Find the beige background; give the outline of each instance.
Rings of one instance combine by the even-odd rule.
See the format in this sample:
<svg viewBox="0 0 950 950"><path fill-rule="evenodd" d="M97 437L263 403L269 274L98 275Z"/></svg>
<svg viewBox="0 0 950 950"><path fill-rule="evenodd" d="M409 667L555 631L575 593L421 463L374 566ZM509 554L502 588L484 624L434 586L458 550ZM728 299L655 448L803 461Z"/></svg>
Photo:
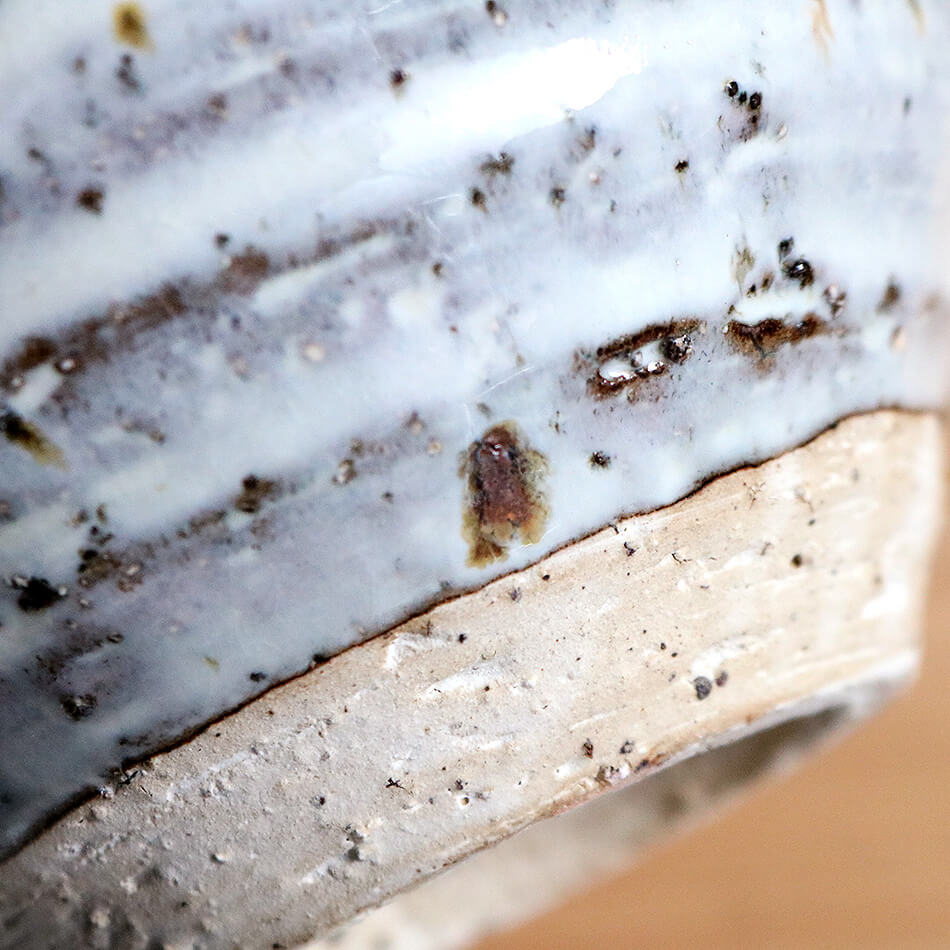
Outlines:
<svg viewBox="0 0 950 950"><path fill-rule="evenodd" d="M485 941L478 950L577 950L581 948L836 948L950 948L950 531L945 531L935 567L927 625L928 647L922 680L916 688L848 739L812 760L791 778L756 791L730 814L655 851L645 862L518 931Z"/></svg>

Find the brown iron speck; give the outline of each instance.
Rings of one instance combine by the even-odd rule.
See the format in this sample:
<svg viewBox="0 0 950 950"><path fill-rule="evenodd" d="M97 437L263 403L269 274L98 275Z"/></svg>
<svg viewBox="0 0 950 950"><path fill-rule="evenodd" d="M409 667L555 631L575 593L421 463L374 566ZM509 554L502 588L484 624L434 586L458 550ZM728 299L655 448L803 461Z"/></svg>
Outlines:
<svg viewBox="0 0 950 950"><path fill-rule="evenodd" d="M543 455L529 447L523 435L514 422L503 422L488 429L480 439L472 443L462 457L459 469L460 476L465 479L467 491L463 512L462 533L469 545L468 565L479 567L507 557L507 549L517 537L523 545L540 541L549 512L543 486L548 463Z"/></svg>
<svg viewBox="0 0 950 950"><path fill-rule="evenodd" d="M810 311L795 323L788 323L777 318L768 318L755 324L747 324L733 320L727 324L727 337L733 348L746 356L757 358L767 363L780 346L797 343L828 331L826 322Z"/></svg>
<svg viewBox="0 0 950 950"><path fill-rule="evenodd" d="M124 2L116 5L113 10L113 28L115 37L118 42L137 48L147 50L152 48L152 44L148 30L145 13L140 4L133 2Z"/></svg>
<svg viewBox="0 0 950 950"><path fill-rule="evenodd" d="M901 290L899 285L893 279L888 282L877 308L878 312L887 312L894 308L901 299Z"/></svg>
<svg viewBox="0 0 950 950"><path fill-rule="evenodd" d="M102 213L105 194L102 189L97 187L88 187L83 189L77 194L76 203L79 207L91 213L98 215Z"/></svg>
<svg viewBox="0 0 950 950"><path fill-rule="evenodd" d="M278 484L274 481L257 477L251 473L242 480L242 490L236 497L234 501L234 507L239 511L249 514L257 513L264 501L272 498L277 494Z"/></svg>
<svg viewBox="0 0 950 950"><path fill-rule="evenodd" d="M217 283L223 292L244 295L250 295L268 275L270 268L270 262L268 256L263 252L251 246L247 246L242 254L232 255L227 267L219 275Z"/></svg>

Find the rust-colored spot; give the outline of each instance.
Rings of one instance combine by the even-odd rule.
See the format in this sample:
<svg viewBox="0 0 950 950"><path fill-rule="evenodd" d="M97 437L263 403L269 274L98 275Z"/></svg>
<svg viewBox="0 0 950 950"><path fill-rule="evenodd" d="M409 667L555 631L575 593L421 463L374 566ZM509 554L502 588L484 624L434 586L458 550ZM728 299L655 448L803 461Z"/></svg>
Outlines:
<svg viewBox="0 0 950 950"><path fill-rule="evenodd" d="M218 285L224 292L246 295L251 294L268 275L270 264L268 256L263 252L248 245L243 254L233 255L228 265L220 275L218 279Z"/></svg>
<svg viewBox="0 0 950 950"><path fill-rule="evenodd" d="M695 334L705 331L705 324L698 319L686 318L662 324L654 324L637 333L624 335L598 348L594 354L577 353L575 357L575 371L589 374L587 382L588 393L598 399L614 396L625 390L630 390L629 396L645 380L665 372L669 363L683 365L692 355L692 339Z"/></svg>
<svg viewBox="0 0 950 950"><path fill-rule="evenodd" d="M113 27L116 40L121 43L140 49L148 50L152 48L152 42L148 31L145 13L141 6L137 3L131 2L124 2L116 5L113 10Z"/></svg>
<svg viewBox="0 0 950 950"><path fill-rule="evenodd" d="M735 349L744 355L762 360L769 360L780 346L797 343L828 331L827 323L816 314L809 311L799 322L789 323L777 318L768 318L755 324L746 324L733 320L727 326L727 338Z"/></svg>
<svg viewBox="0 0 950 950"><path fill-rule="evenodd" d="M472 443L462 457L459 473L466 481L467 493L463 514L462 533L469 545L468 566L480 567L505 558L509 546L517 537L522 544L533 544L540 540L549 514L543 484L548 462L542 454L530 448L516 424L509 421L491 426L479 440Z"/></svg>
<svg viewBox="0 0 950 950"><path fill-rule="evenodd" d="M17 413L10 409L0 412L0 433L11 443L27 451L38 464L55 466L63 469L67 468L62 451L44 435L36 425L25 420Z"/></svg>

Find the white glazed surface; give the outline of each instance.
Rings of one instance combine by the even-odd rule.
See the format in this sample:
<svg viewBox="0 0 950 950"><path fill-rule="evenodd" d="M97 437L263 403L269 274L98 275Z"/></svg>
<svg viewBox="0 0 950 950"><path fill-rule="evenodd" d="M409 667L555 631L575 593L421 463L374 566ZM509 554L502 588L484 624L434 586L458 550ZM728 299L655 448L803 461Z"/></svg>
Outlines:
<svg viewBox="0 0 950 950"><path fill-rule="evenodd" d="M62 464L41 465L18 445L0 441L0 576L46 578L67 595L45 611L20 611L16 583L0 593L0 680L6 721L0 739L0 851L116 766L187 732L314 662L393 625L427 604L522 566L618 517L674 502L713 474L777 454L850 413L882 406L935 407L946 397L945 275L933 256L933 197L950 94L946 62L950 15L944 5L819 3L768 4L534 2L488 13L481 2L146 3L147 50L116 42L110 3L86 2L68 16L56 2L7 0L0 7L0 130L0 382L6 411L39 428L62 455ZM460 459L490 425L511 419L546 461L549 516L543 538L484 568L467 566ZM655 324L700 319L690 360L617 395L597 400L587 390L596 348ZM729 320L797 322L813 312L828 331L778 348L767 364L737 351L723 331ZM777 244L790 236L815 273L809 287L782 276ZM116 570L90 589L79 585L80 550L110 551ZM248 474L280 483L255 513L234 510ZM723 87L729 80L763 97L758 127ZM52 356L27 369L17 360L27 336L48 338ZM67 715L71 697L94 697L89 716ZM76 204L84 188L102 191L100 212ZM836 314L822 294L832 285L848 295ZM769 292L747 295L768 271L776 276ZM879 306L892 281L901 299ZM609 468L590 464L594 451L610 457Z"/></svg>

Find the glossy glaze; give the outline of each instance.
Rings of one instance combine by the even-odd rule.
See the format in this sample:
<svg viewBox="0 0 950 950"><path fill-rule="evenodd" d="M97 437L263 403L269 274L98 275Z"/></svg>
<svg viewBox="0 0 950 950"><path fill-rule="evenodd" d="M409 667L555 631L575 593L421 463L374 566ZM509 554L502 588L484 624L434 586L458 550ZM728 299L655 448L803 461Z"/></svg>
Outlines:
<svg viewBox="0 0 950 950"><path fill-rule="evenodd" d="M669 504L715 473L779 453L850 413L885 405L935 407L946 397L946 279L934 255L934 199L950 93L945 58L950 18L942 5L893 4L880 11L844 3L779 5L751 12L745 3L534 3L489 11L479 2L142 4L138 31L115 30L113 5L89 2L67 17L58 4L7 0L0 9L5 100L0 119L0 368L6 441L0 441L0 573L10 581L0 601L0 675L6 724L0 739L0 839L8 847L75 793L95 787L109 770L178 737L273 684L441 599L528 563L619 516ZM544 464L537 490L547 510L543 534L514 531L504 555L474 567L464 526L472 508L465 463L500 423L511 421Z"/></svg>

